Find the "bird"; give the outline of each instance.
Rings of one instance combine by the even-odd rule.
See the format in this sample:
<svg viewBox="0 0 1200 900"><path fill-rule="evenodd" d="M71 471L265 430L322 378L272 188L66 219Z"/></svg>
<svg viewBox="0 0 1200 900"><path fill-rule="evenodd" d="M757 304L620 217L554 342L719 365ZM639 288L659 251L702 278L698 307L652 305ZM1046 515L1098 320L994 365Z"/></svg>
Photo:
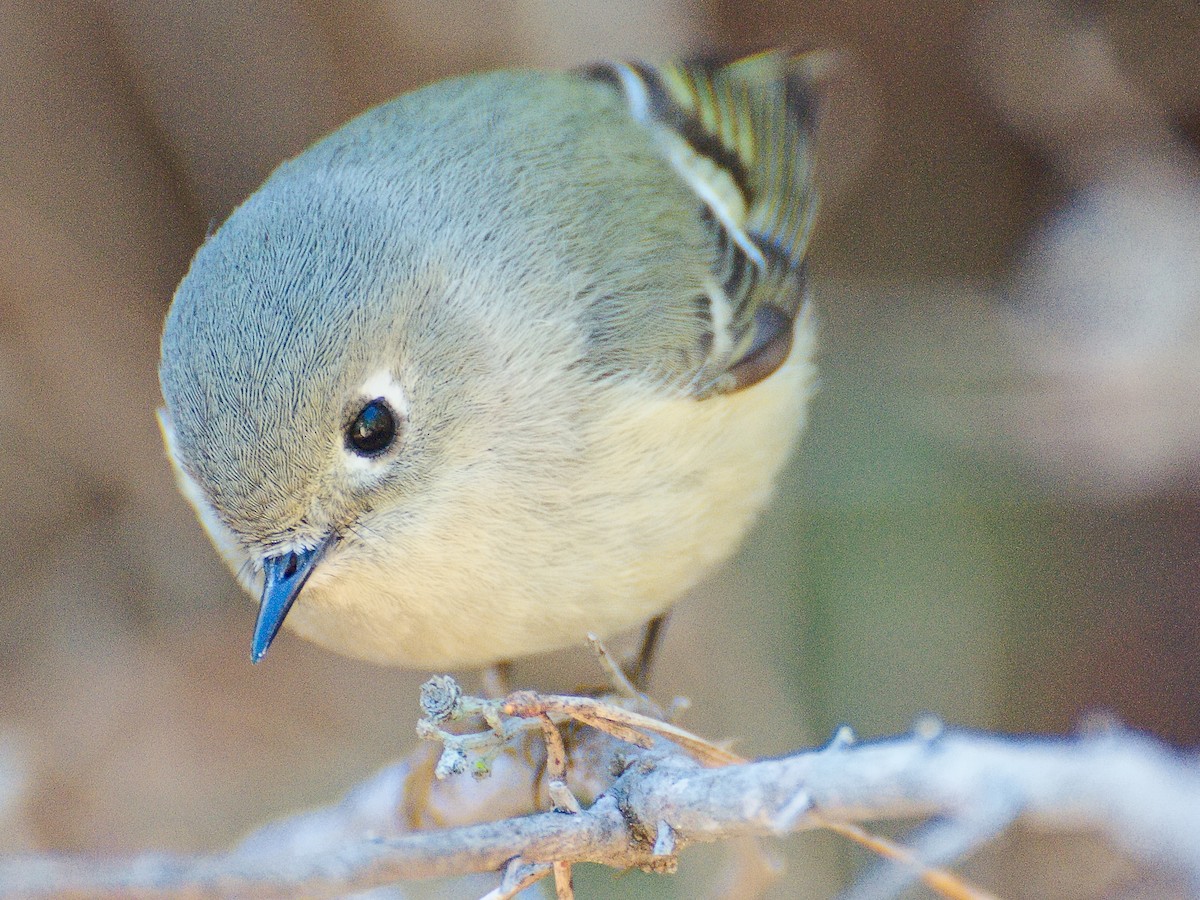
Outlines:
<svg viewBox="0 0 1200 900"><path fill-rule="evenodd" d="M160 343L161 427L178 482L224 561L259 604L250 655L261 660L282 626L329 649L375 663L421 668L483 667L612 635L657 617L729 558L763 509L802 429L814 380L814 321L807 298L806 257L819 203L812 170L825 55L774 50L730 61L608 62L568 71L503 70L442 80L367 111L281 165L200 245L171 302Z"/></svg>

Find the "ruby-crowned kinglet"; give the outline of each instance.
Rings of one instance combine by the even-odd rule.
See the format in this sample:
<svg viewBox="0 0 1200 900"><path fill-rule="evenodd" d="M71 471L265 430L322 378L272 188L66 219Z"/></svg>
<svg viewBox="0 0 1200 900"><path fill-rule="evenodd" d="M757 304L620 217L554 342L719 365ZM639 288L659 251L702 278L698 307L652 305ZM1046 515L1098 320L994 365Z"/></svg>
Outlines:
<svg viewBox="0 0 1200 900"><path fill-rule="evenodd" d="M766 53L724 66L605 64L574 73L500 72L439 82L365 113L279 168L199 249L173 300L162 342L163 429L182 487L227 563L262 601L251 655L261 659L283 621L318 644L371 661L429 667L474 666L582 642L589 631L604 636L657 615L732 553L767 497L802 423L811 380L811 324L804 311L804 256L816 208L811 167L818 57Z"/></svg>

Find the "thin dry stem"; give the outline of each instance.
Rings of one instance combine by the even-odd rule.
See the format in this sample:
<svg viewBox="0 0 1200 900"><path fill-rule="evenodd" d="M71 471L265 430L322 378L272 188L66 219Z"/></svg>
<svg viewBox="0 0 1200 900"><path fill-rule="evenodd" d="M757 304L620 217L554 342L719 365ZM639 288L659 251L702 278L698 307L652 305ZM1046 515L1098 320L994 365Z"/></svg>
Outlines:
<svg viewBox="0 0 1200 900"><path fill-rule="evenodd" d="M520 857L514 857L504 868L500 885L481 898L481 900L510 900L522 891L548 876L553 871L553 865L542 863L533 865L525 864Z"/></svg>
<svg viewBox="0 0 1200 900"><path fill-rule="evenodd" d="M834 832L866 848L883 857L916 869L922 882L932 890L948 900L1001 900L998 896L972 885L960 877L944 869L925 865L907 848L886 838L872 833L855 824L837 822L819 816L815 818L824 829Z"/></svg>
<svg viewBox="0 0 1200 900"><path fill-rule="evenodd" d="M587 637L592 649L596 656L615 693L626 698L640 698L645 696L632 684L624 670L615 660L604 644L596 635L589 633Z"/></svg>
<svg viewBox="0 0 1200 900"><path fill-rule="evenodd" d="M553 865L557 900L574 900L575 896L573 882L571 863L556 860Z"/></svg>
<svg viewBox="0 0 1200 900"><path fill-rule="evenodd" d="M509 715L527 718L549 713L564 716L609 733L621 740L647 749L650 745L646 738L637 732L645 732L673 742L702 764L708 766L720 766L745 762L743 758L674 725L594 698L557 695L542 695L527 690L509 694L503 705L503 711Z"/></svg>

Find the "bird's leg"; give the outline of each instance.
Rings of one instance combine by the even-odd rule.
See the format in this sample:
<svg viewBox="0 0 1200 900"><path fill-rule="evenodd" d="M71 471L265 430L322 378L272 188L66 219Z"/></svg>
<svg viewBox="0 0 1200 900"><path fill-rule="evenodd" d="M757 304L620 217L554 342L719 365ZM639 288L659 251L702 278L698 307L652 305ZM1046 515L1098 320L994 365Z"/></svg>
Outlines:
<svg viewBox="0 0 1200 900"><path fill-rule="evenodd" d="M481 674L481 689L485 698L493 700L501 699L512 690L511 679L513 664L510 660L500 660L484 668Z"/></svg>
<svg viewBox="0 0 1200 900"><path fill-rule="evenodd" d="M644 627L639 650L636 656L626 668L626 673L635 688L642 693L646 693L654 660L669 614L664 613L649 620Z"/></svg>

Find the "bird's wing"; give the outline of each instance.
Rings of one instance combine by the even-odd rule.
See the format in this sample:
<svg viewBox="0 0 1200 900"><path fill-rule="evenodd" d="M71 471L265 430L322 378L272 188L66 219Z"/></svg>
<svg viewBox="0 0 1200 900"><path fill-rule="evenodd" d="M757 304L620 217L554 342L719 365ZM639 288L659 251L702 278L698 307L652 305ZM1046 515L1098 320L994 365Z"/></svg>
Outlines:
<svg viewBox="0 0 1200 900"><path fill-rule="evenodd" d="M689 385L696 396L705 397L747 388L773 373L788 358L795 322L804 298L804 260L818 204L812 174L812 150L817 114L817 82L830 58L825 54L790 55L780 52L766 52L725 65L697 62L658 66L618 62L588 68L587 76L614 84L623 94L634 119L653 130L660 148L675 170L702 202L698 207L714 236L715 256L706 286L712 341L706 360Z"/></svg>

